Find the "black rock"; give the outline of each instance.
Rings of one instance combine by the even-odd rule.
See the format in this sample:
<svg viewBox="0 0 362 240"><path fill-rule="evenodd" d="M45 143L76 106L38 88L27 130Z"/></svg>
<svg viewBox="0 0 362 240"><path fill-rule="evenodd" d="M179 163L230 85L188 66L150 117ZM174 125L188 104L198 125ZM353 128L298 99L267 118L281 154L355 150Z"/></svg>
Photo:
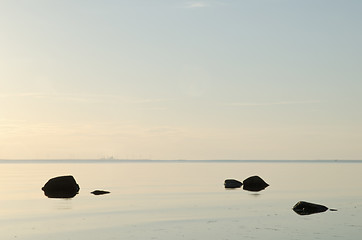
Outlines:
<svg viewBox="0 0 362 240"><path fill-rule="evenodd" d="M297 214L302 215L307 215L324 212L328 210L329 209L325 206L317 204L307 202L303 201L299 201L298 203L294 205L293 209ZM337 211L334 209L330 209L335 211Z"/></svg>
<svg viewBox="0 0 362 240"><path fill-rule="evenodd" d="M263 179L258 176L251 176L243 181L243 189L249 191L255 191L255 192L263 190L270 185L263 180Z"/></svg>
<svg viewBox="0 0 362 240"><path fill-rule="evenodd" d="M42 189L43 190L45 195L50 198L72 198L78 193L80 189L73 176L61 176L50 179L47 183L46 183Z"/></svg>
<svg viewBox="0 0 362 240"><path fill-rule="evenodd" d="M98 195L108 194L111 192L107 191L100 190L96 190L90 193L93 193L91 194Z"/></svg>
<svg viewBox="0 0 362 240"><path fill-rule="evenodd" d="M226 179L224 183L225 188L240 188L243 184L243 183L237 180L233 179Z"/></svg>

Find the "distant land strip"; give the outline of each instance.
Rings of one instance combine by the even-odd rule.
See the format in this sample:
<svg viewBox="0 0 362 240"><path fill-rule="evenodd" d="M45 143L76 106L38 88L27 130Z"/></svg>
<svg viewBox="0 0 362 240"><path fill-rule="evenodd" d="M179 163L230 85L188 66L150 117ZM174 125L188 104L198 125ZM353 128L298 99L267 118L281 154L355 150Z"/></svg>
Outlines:
<svg viewBox="0 0 362 240"><path fill-rule="evenodd" d="M0 164L61 164L65 163L70 164L88 164L115 163L344 163L342 164L351 163L362 163L362 160L181 160L162 160L140 159L120 159L107 158L103 159L12 159L0 159Z"/></svg>

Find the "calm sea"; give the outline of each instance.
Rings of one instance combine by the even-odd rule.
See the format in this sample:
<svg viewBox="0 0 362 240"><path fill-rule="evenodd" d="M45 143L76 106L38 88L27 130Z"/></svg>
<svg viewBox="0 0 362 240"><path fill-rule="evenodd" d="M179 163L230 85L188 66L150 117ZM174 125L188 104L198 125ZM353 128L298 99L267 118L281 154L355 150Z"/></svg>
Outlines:
<svg viewBox="0 0 362 240"><path fill-rule="evenodd" d="M218 161L191 162L185 161L17 161L2 161L0 163L0 182L1 186L0 207L0 239L55 240L75 239L80 240L118 239L139 240L158 239L171 240L185 239L210 240L272 239L361 239L362 231L362 162L304 162L230 161L226 162ZM79 194L71 199L52 199L45 197L40 188L52 177L69 174L74 176L81 188ZM241 181L252 175L258 175L271 185L264 190L256 193L246 191L242 189L226 190L223 185L225 179L233 178ZM301 200L322 204L339 210L304 216L298 215L292 210L293 205ZM111 194L96 196L89 193L95 189L108 190Z"/></svg>

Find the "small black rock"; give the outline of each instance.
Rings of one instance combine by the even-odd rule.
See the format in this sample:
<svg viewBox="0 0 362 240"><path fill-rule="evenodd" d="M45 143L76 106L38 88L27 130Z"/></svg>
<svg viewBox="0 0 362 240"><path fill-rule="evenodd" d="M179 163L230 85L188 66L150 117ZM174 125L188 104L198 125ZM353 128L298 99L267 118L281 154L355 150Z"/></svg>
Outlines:
<svg viewBox="0 0 362 240"><path fill-rule="evenodd" d="M95 195L101 195L107 194L111 193L108 191L100 190L96 190L92 192L91 193Z"/></svg>
<svg viewBox="0 0 362 240"><path fill-rule="evenodd" d="M297 214L302 215L307 215L324 212L328 210L328 207L321 205L307 202L303 201L299 201L298 203L294 205L293 209ZM335 209L331 209L332 211L336 211Z"/></svg>
<svg viewBox="0 0 362 240"><path fill-rule="evenodd" d="M237 180L233 179L226 179L224 183L225 188L240 188L243 184L243 183Z"/></svg>
<svg viewBox="0 0 362 240"><path fill-rule="evenodd" d="M258 176L251 176L243 181L243 189L249 191L253 191L255 192L263 190L270 185L263 180L263 179Z"/></svg>

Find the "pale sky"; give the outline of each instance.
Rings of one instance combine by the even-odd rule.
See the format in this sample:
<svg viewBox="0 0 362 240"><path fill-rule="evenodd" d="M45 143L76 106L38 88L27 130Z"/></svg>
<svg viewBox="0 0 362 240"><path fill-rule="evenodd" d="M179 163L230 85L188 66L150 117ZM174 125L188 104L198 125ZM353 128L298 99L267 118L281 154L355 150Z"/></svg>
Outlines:
<svg viewBox="0 0 362 240"><path fill-rule="evenodd" d="M54 1L46 0L0 0L0 159L93 159L113 156L119 159L304 159L362 159L362 1L322 0L226 0L222 1L144 0L121 1L71 0Z"/></svg>

